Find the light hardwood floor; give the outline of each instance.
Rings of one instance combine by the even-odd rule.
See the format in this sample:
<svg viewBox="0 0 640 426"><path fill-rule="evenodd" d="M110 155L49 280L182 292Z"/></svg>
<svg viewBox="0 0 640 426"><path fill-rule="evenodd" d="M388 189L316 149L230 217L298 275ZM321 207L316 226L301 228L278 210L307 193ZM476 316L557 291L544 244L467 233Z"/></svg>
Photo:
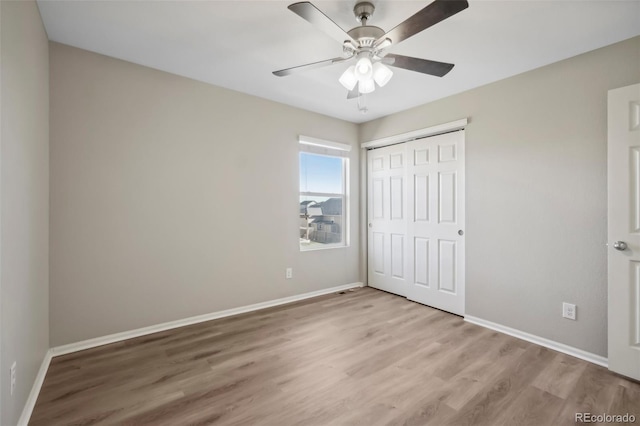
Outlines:
<svg viewBox="0 0 640 426"><path fill-rule="evenodd" d="M158 425L430 425L553 425L574 424L574 412L634 414L640 424L640 385L609 372L605 368L499 333L464 322L461 318L368 287L172 330L54 358L52 362L31 419L30 425L91 425L95 424Z"/></svg>

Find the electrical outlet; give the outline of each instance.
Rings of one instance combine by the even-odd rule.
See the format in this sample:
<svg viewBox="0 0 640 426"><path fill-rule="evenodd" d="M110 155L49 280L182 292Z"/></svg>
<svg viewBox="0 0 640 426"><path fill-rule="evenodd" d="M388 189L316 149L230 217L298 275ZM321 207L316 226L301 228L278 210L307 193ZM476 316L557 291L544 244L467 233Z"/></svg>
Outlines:
<svg viewBox="0 0 640 426"><path fill-rule="evenodd" d="M293 271L292 268L286 268L286 279L291 279L293 275Z"/></svg>
<svg viewBox="0 0 640 426"><path fill-rule="evenodd" d="M16 368L17 366L15 361L14 361L10 368L10 394L13 395L14 393L15 388L16 384Z"/></svg>
<svg viewBox="0 0 640 426"><path fill-rule="evenodd" d="M576 306L575 304L565 303L567 302L563 303L563 317L568 319L575 320L576 320Z"/></svg>

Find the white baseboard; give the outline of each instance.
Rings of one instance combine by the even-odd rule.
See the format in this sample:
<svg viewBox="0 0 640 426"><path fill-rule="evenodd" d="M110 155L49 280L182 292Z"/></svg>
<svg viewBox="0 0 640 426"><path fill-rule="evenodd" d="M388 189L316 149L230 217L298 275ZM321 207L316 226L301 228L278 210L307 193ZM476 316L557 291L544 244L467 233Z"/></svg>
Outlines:
<svg viewBox="0 0 640 426"><path fill-rule="evenodd" d="M50 348L46 353L39 370L22 412L17 424L19 426L27 426L30 419L42 386L52 358L52 351Z"/></svg>
<svg viewBox="0 0 640 426"><path fill-rule="evenodd" d="M345 290L356 287L363 287L363 283L357 282L288 297L221 311L168 322L100 337L51 348L52 356L59 356L104 345L163 331L212 320L272 307L319 296Z"/></svg>
<svg viewBox="0 0 640 426"><path fill-rule="evenodd" d="M608 359L604 357L567 345L544 338L502 325L479 318L466 315L464 318L465 321L509 335L542 346L549 348L604 367L608 367Z"/></svg>

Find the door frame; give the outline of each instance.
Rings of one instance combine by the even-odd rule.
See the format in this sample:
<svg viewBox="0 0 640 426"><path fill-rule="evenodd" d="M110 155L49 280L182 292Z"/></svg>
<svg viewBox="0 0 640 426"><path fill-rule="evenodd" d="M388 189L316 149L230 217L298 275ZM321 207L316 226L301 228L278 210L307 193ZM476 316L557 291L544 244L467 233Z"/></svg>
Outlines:
<svg viewBox="0 0 640 426"><path fill-rule="evenodd" d="M360 146L361 150L360 155L360 175L361 179L360 190L360 203L361 207L360 218L360 244L361 269L360 273L363 278L363 283L368 286L369 277L368 272L369 268L368 259L368 186L367 150L408 142L413 140L442 134L460 130L465 130L469 122L468 118L462 118L457 120L427 127L399 134L364 142Z"/></svg>

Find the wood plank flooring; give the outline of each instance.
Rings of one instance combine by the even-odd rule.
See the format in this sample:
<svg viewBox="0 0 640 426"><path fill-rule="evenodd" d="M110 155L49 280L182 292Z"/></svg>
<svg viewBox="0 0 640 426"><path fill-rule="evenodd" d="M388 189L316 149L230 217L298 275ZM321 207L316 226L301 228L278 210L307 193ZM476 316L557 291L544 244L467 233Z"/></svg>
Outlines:
<svg viewBox="0 0 640 426"><path fill-rule="evenodd" d="M534 425L538 426L573 424L575 412L633 414L640 424L640 385L609 372L605 368L484 328L464 322L461 318L368 287L145 336L59 357L53 359L31 419L30 425L208 425Z"/></svg>

